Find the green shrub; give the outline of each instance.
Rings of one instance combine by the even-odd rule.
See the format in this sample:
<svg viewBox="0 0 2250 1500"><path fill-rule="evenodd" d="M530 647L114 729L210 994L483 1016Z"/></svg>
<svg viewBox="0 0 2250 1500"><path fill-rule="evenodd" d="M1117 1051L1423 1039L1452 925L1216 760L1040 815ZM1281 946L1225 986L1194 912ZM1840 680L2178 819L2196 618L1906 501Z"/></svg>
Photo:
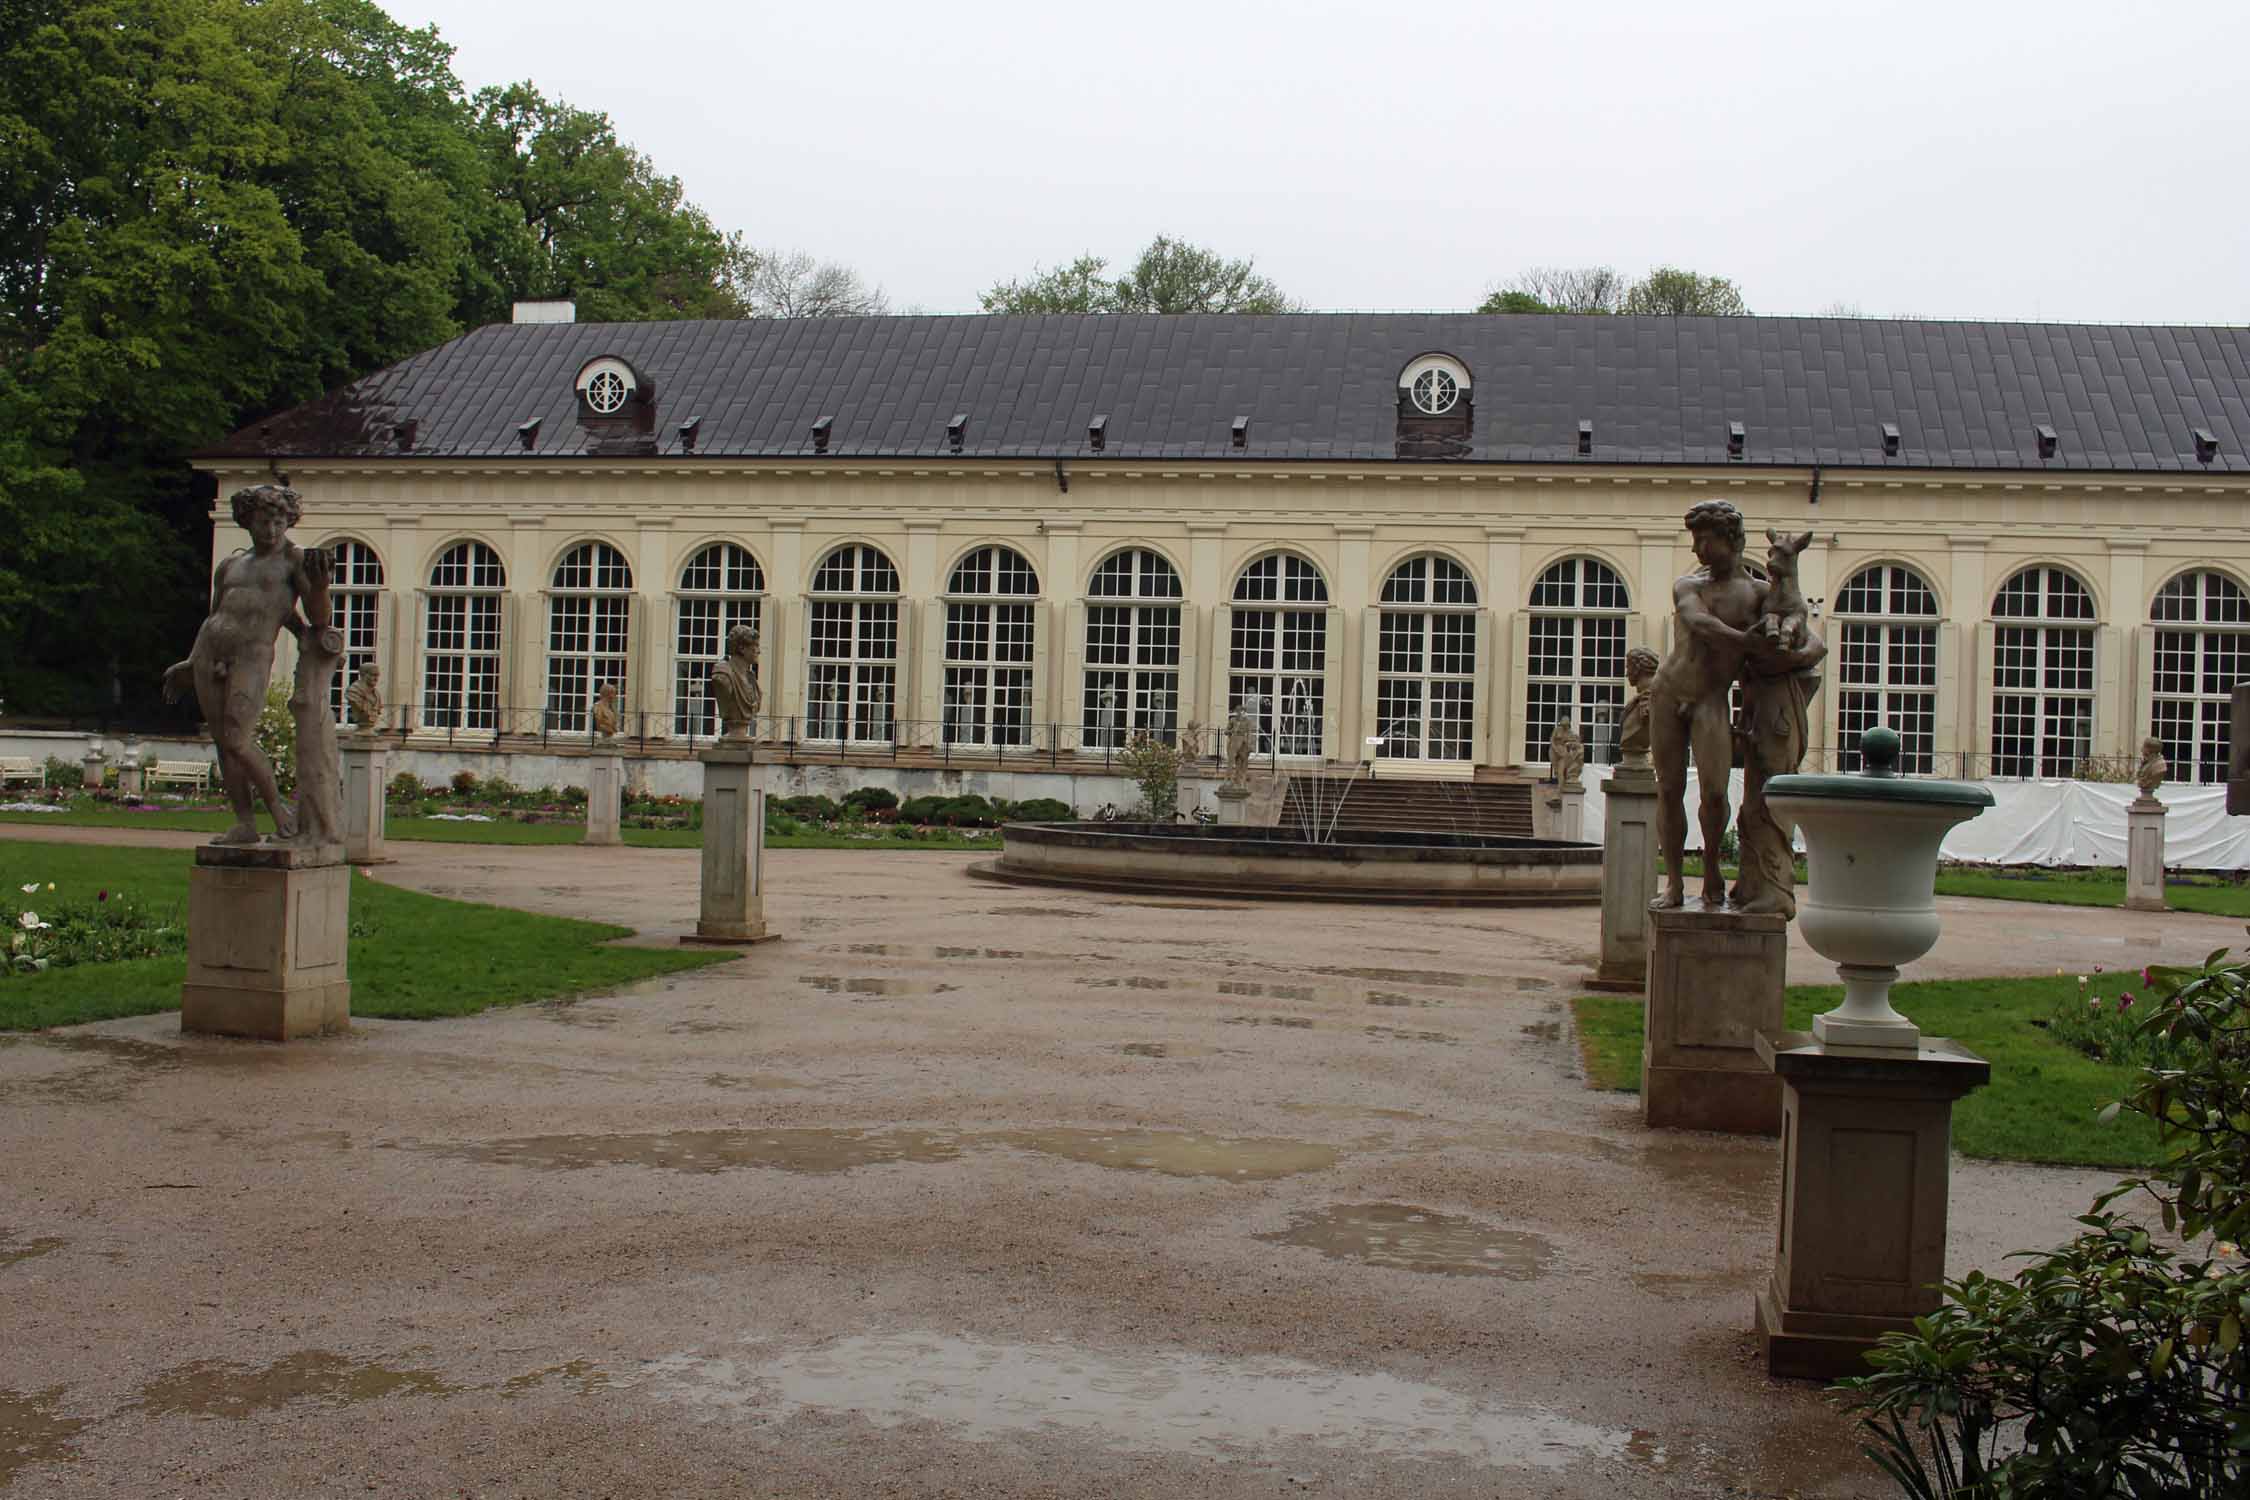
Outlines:
<svg viewBox="0 0 2250 1500"><path fill-rule="evenodd" d="M1144 730L1135 730L1119 757L1119 762L1141 791L1140 813L1147 821L1168 823L1178 817L1178 777L1181 767L1190 758L1179 745L1162 740Z"/></svg>
<svg viewBox="0 0 2250 1500"><path fill-rule="evenodd" d="M483 779L480 784L472 778L471 786L478 792L481 800L492 805L501 806L523 798L523 790L504 778L495 776ZM457 790L461 776L469 774L463 771L455 777Z"/></svg>
<svg viewBox="0 0 2250 1500"><path fill-rule="evenodd" d="M181 913L174 907L153 907L124 892L101 888L92 893L27 893L9 902L8 942L0 966L0 974L39 972L51 968L165 956L186 951L186 931Z"/></svg>
<svg viewBox="0 0 2250 1500"><path fill-rule="evenodd" d="M47 775L47 785L52 788L69 790L82 789L84 784L83 767L79 764L65 762L58 757L50 755L45 758L44 765Z"/></svg>
<svg viewBox="0 0 2250 1500"><path fill-rule="evenodd" d="M949 799L932 795L925 795L908 799L898 808L898 818L901 823L934 824L942 820Z"/></svg>
<svg viewBox="0 0 2250 1500"><path fill-rule="evenodd" d="M864 817L877 812L888 812L897 809L900 801L896 794L886 789L875 787L860 787L847 794L842 803L843 809Z"/></svg>
<svg viewBox="0 0 2250 1500"><path fill-rule="evenodd" d="M1076 812L1070 805L1054 798L1034 798L1015 803L1006 814L1006 821L1038 822L1072 821Z"/></svg>
<svg viewBox="0 0 2250 1500"><path fill-rule="evenodd" d="M270 687L254 732L255 743L271 763L279 790L285 795L294 791L296 763L296 725L289 706L290 689L276 683Z"/></svg>
<svg viewBox="0 0 2250 1500"><path fill-rule="evenodd" d="M450 781L451 790L455 796L465 798L472 796L478 789L478 779L473 771L464 768L455 772Z"/></svg>
<svg viewBox="0 0 2250 1500"><path fill-rule="evenodd" d="M893 837L902 840L913 840L919 837L918 831L912 823L902 822L895 823L891 830Z"/></svg>
<svg viewBox="0 0 2250 1500"><path fill-rule="evenodd" d="M769 816L766 825L766 831L769 836L792 836L802 832L802 825L795 819L786 815L776 816Z"/></svg>
<svg viewBox="0 0 2250 1500"><path fill-rule="evenodd" d="M2226 961L2223 949L2198 969L2150 969L2138 1032L2175 1065L2142 1068L2131 1094L2108 1111L2131 1110L2155 1121L2167 1160L2157 1173L2125 1180L2096 1200L2080 1234L2058 1249L2036 1253L2010 1281L1975 1274L1944 1284L1944 1302L1909 1333L1888 1335L1869 1358L1877 1373L1844 1383L1874 1440L1867 1453L1906 1494L1921 1500L2077 1500L2077 1496L2212 1500L2250 1493L2250 1350L2242 1335L2250 1314L2250 1274L2239 1247L2250 1226L2250 966ZM2110 1209L2119 1199L2145 1193L2159 1205L2166 1243Z"/></svg>
<svg viewBox="0 0 2250 1500"><path fill-rule="evenodd" d="M392 777L387 789L388 799L406 802L417 801L423 797L425 789L422 783L414 773L402 771Z"/></svg>
<svg viewBox="0 0 2250 1500"><path fill-rule="evenodd" d="M941 818L955 826L968 827L995 827L1002 820L993 805L980 795L965 794L946 799L941 810Z"/></svg>

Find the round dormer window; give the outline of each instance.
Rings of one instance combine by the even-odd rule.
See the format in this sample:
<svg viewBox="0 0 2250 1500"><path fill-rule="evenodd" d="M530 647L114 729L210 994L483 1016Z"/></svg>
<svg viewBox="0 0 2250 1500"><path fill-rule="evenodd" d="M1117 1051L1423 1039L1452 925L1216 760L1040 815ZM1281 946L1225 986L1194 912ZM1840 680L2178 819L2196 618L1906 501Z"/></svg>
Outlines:
<svg viewBox="0 0 2250 1500"><path fill-rule="evenodd" d="M1434 366L1425 369L1415 376L1411 388L1411 395L1414 405L1425 414L1440 415L1450 410L1458 400L1459 386L1454 376L1446 369Z"/></svg>
<svg viewBox="0 0 2250 1500"><path fill-rule="evenodd" d="M584 391L588 405L594 412L604 415L614 414L624 405L629 393L629 388L623 376L618 371L605 369L597 372L587 380Z"/></svg>

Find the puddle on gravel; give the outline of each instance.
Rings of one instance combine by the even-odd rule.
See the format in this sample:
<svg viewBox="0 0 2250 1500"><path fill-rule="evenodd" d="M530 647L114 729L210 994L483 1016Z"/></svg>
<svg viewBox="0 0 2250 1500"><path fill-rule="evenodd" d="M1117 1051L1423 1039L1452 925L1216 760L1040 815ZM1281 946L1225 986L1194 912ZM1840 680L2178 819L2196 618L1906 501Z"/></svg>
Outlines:
<svg viewBox="0 0 2250 1500"><path fill-rule="evenodd" d="M807 1088L809 1084L786 1075L772 1074L730 1074L714 1072L703 1079L705 1086L719 1089L760 1091Z"/></svg>
<svg viewBox="0 0 2250 1500"><path fill-rule="evenodd" d="M419 1145L416 1149L444 1157L486 1164L568 1169L629 1165L703 1174L752 1166L821 1175L892 1162L945 1162L959 1158L955 1136L913 1131L862 1131L802 1128L766 1131L720 1130L620 1135L553 1135L480 1142Z"/></svg>
<svg viewBox="0 0 2250 1500"><path fill-rule="evenodd" d="M1077 955L1054 953L1036 953L1023 950L966 946L922 946L873 942L832 946L828 951L841 951L856 955L952 960L973 959L1006 960L1032 958L1047 960L1069 959Z"/></svg>
<svg viewBox="0 0 2250 1500"><path fill-rule="evenodd" d="M0 1268L37 1258L64 1246L68 1242L60 1237L43 1237L17 1242L9 1231L0 1230Z"/></svg>
<svg viewBox="0 0 2250 1500"><path fill-rule="evenodd" d="M1120 988L1150 991L1161 991L1173 989L1176 983L1184 988L1189 982L1157 977L1135 975L1080 978L1077 982L1083 987L1106 989Z"/></svg>
<svg viewBox="0 0 2250 1500"><path fill-rule="evenodd" d="M1317 973L1394 984L1415 984L1432 987L1463 988L1486 983L1498 985L1510 982L1499 978L1483 978L1450 972L1368 967L1323 966L1311 971Z"/></svg>
<svg viewBox="0 0 2250 1500"><path fill-rule="evenodd" d="M1026 917L1089 918L1100 914L1094 909L1029 906L1015 906L987 909L985 915Z"/></svg>
<svg viewBox="0 0 2250 1500"><path fill-rule="evenodd" d="M1381 1040L1412 1041L1450 1045L1458 1045L1459 1039L1449 1034L1426 1030L1412 1030L1370 1025L1362 1028L1366 1035Z"/></svg>
<svg viewBox="0 0 2250 1500"><path fill-rule="evenodd" d="M668 1035L707 1035L745 1030L740 1024L728 1022L684 1019L673 1022L665 1028Z"/></svg>
<svg viewBox="0 0 2250 1500"><path fill-rule="evenodd" d="M529 1393L550 1379L570 1383L577 1395L590 1395L609 1388L611 1383L608 1374L590 1361L580 1359L511 1377L501 1385L500 1393L503 1399L514 1399Z"/></svg>
<svg viewBox="0 0 2250 1500"><path fill-rule="evenodd" d="M302 1399L351 1405L399 1394L443 1395L460 1390L429 1370L403 1369L355 1361L328 1351L305 1351L260 1368L222 1360L199 1361L170 1370L144 1386L136 1408L153 1413L239 1419Z"/></svg>
<svg viewBox="0 0 2250 1500"><path fill-rule="evenodd" d="M824 993L841 994L867 998L891 998L945 994L957 991L957 985L923 980L861 976L799 975L799 982Z"/></svg>
<svg viewBox="0 0 2250 1500"><path fill-rule="evenodd" d="M576 999L543 1003L540 1007L549 1019L559 1024L590 1029L607 1029L615 1027L621 1019L616 1012L585 1008Z"/></svg>
<svg viewBox="0 0 2250 1500"><path fill-rule="evenodd" d="M23 1393L0 1389L0 1489L5 1489L18 1474L33 1463L71 1461L78 1458L71 1441L75 1434L91 1424L91 1420L57 1416L54 1409L65 1387L59 1385L39 1392Z"/></svg>
<svg viewBox="0 0 2250 1500"><path fill-rule="evenodd" d="M1643 1291L1671 1300L1701 1300L1716 1294L1737 1290L1748 1291L1754 1288L1759 1274L1754 1267L1735 1270L1687 1273L1636 1273L1630 1279Z"/></svg>
<svg viewBox="0 0 2250 1500"><path fill-rule="evenodd" d="M1404 1008L1440 1008L1445 1003L1436 999L1419 998L1393 992L1369 992L1365 1002L1369 1006Z"/></svg>
<svg viewBox="0 0 2250 1500"><path fill-rule="evenodd" d="M1150 909L1192 911L1233 912L1251 910L1247 906L1232 904L1218 904L1171 900L1144 900L1119 900L1116 905Z"/></svg>
<svg viewBox="0 0 2250 1500"><path fill-rule="evenodd" d="M1529 1040L1543 1042L1555 1042L1561 1040L1561 1026L1557 1020L1524 1025L1520 1029L1521 1035Z"/></svg>
<svg viewBox="0 0 2250 1500"><path fill-rule="evenodd" d="M1299 1017L1238 1015L1222 1019L1222 1025L1269 1026L1291 1029L1313 1029L1315 1024L1311 1019Z"/></svg>
<svg viewBox="0 0 2250 1500"><path fill-rule="evenodd" d="M1333 1167L1341 1153L1335 1147L1282 1139L1262 1138L1233 1139L1180 1132L1055 1129L994 1134L985 1139L1079 1162L1120 1169L1150 1171L1171 1176L1209 1176L1235 1181L1264 1181Z"/></svg>
<svg viewBox="0 0 2250 1500"><path fill-rule="evenodd" d="M1533 1233L1490 1228L1470 1219L1399 1203L1339 1205L1321 1211L1294 1215L1286 1230L1254 1236L1262 1242L1306 1246L1335 1259L1359 1260L1377 1266L1435 1274L1497 1276L1517 1280L1532 1280L1545 1273L1554 1257L1551 1241Z"/></svg>
<svg viewBox="0 0 2250 1500"><path fill-rule="evenodd" d="M1220 1049L1201 1044L1163 1042L1125 1043L1120 1049L1125 1055L1150 1058L1178 1058L1216 1055Z"/></svg>
<svg viewBox="0 0 2250 1500"><path fill-rule="evenodd" d="M1273 984L1249 981L1222 981L1216 986L1217 992L1223 995L1302 1002L1311 1002L1321 998L1320 986Z"/></svg>
<svg viewBox="0 0 2250 1500"><path fill-rule="evenodd" d="M1101 1352L1060 1344L998 1344L945 1334L856 1335L761 1362L680 1354L645 1365L644 1376L657 1398L697 1408L784 1419L808 1412L859 1417L881 1429L934 1421L950 1436L981 1442L1063 1434L1104 1449L1241 1460L1281 1444L1312 1444L1354 1458L1459 1460L1499 1469L1559 1471L1590 1459L1662 1465L1665 1457L1646 1434L1595 1426L1531 1405L1501 1405L1389 1374L1349 1372L1284 1358L1225 1359L1187 1351Z"/></svg>
<svg viewBox="0 0 2250 1500"><path fill-rule="evenodd" d="M1318 1104L1286 1102L1276 1106L1285 1112L1337 1119L1377 1119L1406 1122L1427 1122L1431 1117L1418 1111L1390 1108L1333 1104Z"/></svg>

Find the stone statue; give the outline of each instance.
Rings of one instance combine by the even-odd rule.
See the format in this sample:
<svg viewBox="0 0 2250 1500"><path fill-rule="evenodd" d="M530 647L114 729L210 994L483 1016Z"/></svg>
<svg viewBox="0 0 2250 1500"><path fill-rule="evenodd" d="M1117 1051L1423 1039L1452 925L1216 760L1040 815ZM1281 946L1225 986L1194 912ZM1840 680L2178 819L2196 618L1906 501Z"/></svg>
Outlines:
<svg viewBox="0 0 2250 1500"><path fill-rule="evenodd" d="M1768 581L1760 605L1760 619L1742 666L1741 718L1737 728L1745 769L1744 801L1739 816L1739 875L1731 897L1737 909L1795 917L1794 860L1789 831L1772 813L1765 802L1765 785L1775 776L1795 773L1802 765L1809 734L1809 702L1822 681L1815 668L1826 652L1826 645L1811 629L1808 609L1797 583L1797 557L1813 538L1811 531L1787 537L1769 529Z"/></svg>
<svg viewBox="0 0 2250 1500"><path fill-rule="evenodd" d="M346 694L347 707L355 727L364 731L380 729L385 707L380 688L380 666L370 662L356 677Z"/></svg>
<svg viewBox="0 0 2250 1500"><path fill-rule="evenodd" d="M1572 788L1579 785L1585 760L1584 742L1567 716L1557 721L1550 740L1550 771L1558 788Z"/></svg>
<svg viewBox="0 0 2250 1500"><path fill-rule="evenodd" d="M723 738L742 741L751 737L762 703L758 658L761 637L756 627L739 623L728 632L726 656L710 671L709 688L720 714Z"/></svg>
<svg viewBox="0 0 2250 1500"><path fill-rule="evenodd" d="M1699 567L1674 583L1676 629L1670 655L1656 670L1649 698L1650 749L1658 781L1658 830L1667 878L1652 906L1684 906L1685 798L1691 751L1699 787L1699 814L1705 851L1702 903L1713 910L1724 906L1728 896L1717 856L1729 821L1728 778L1736 741L1728 710L1729 692L1738 678L1743 681L1747 749L1746 808L1755 802L1762 838L1774 822L1763 806L1763 783L1802 762L1806 702L1819 679L1808 670L1826 651L1804 620L1800 637L1794 581L1795 553L1810 541L1810 532L1777 553L1790 578L1778 591L1754 581L1740 566L1746 536L1740 511L1728 501L1712 500L1692 506L1685 519ZM1763 911L1794 907L1788 889L1774 890L1765 865L1754 880L1747 849L1738 896ZM1784 834L1780 851L1786 871L1788 853ZM1774 615L1774 630L1761 628L1766 616Z"/></svg>
<svg viewBox="0 0 2250 1500"><path fill-rule="evenodd" d="M1239 790L1248 788L1251 761L1255 755L1258 737L1258 708L1261 700L1254 697L1239 701L1229 716L1225 733L1225 748L1227 763L1226 786Z"/></svg>
<svg viewBox="0 0 2250 1500"><path fill-rule="evenodd" d="M319 549L303 551L287 539L287 531L302 518L301 496L287 485L267 484L238 491L229 500L234 521L251 534L253 546L222 561L214 573L211 607L187 659L169 666L162 680L167 701L178 701L192 687L213 738L223 786L237 821L212 841L223 846L260 843L254 808L262 801L276 824L275 841L302 844L333 842L341 823L341 801L328 696L342 652L342 637L329 618L330 557ZM300 644L295 689L290 701L299 731L299 799L295 810L282 802L272 764L256 744L256 730L271 679L276 635L287 628Z"/></svg>
<svg viewBox="0 0 2250 1500"><path fill-rule="evenodd" d="M2143 798L2155 798L2157 789L2168 776L2169 765L2162 753L2160 741L2154 737L2147 737L2142 743L2140 760L2135 779Z"/></svg>
<svg viewBox="0 0 2250 1500"><path fill-rule="evenodd" d="M620 722L616 701L617 690L615 684L605 682L599 686L596 699L591 710L592 727L596 736L605 739L614 737L618 731Z"/></svg>
<svg viewBox="0 0 2250 1500"><path fill-rule="evenodd" d="M1659 665L1659 659L1654 651L1646 647L1634 647L1627 654L1625 666L1626 678L1634 693L1624 711L1620 732L1621 761L1624 766L1637 769L1648 766L1651 737L1650 723L1651 699L1649 684Z"/></svg>

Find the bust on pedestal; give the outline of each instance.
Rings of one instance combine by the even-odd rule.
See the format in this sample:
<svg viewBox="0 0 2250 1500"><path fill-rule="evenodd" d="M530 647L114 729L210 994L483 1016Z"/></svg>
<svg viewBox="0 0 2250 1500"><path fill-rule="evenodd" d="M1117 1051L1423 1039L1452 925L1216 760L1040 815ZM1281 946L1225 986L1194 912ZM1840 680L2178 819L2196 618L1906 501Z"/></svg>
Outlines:
<svg viewBox="0 0 2250 1500"><path fill-rule="evenodd" d="M2124 908L2139 911L2168 911L2165 880L2165 840L2167 807L2155 794L2169 772L2159 741L2152 737L2144 739L2136 780L2140 794L2128 807L2127 887Z"/></svg>
<svg viewBox="0 0 2250 1500"><path fill-rule="evenodd" d="M1655 672L1649 697L1651 753L1657 779L1657 826L1667 868L1663 888L1653 901L1642 1093L1644 1120L1652 1126L1775 1134L1781 1128L1781 1089L1756 1054L1756 1034L1781 1025L1789 919L1796 913L1790 837L1765 804L1767 781L1801 765L1808 734L1808 703L1821 682L1816 669L1826 652L1797 584L1797 557L1813 536L1769 531L1768 581L1761 583L1741 568L1744 522L1733 504L1716 499L1694 505L1685 518L1700 567L1675 582L1676 627L1672 651ZM1739 744L1745 768L1745 793L1739 821L1740 875L1730 892L1719 861L1729 818L1729 771ZM1685 894L1686 793L1691 763L1698 783L1702 847L1701 901L1691 904ZM1729 722L1729 695L1740 683L1741 723Z"/></svg>
<svg viewBox="0 0 2250 1500"><path fill-rule="evenodd" d="M385 844L385 805L388 750L377 735L384 710L380 689L380 668L372 663L363 669L346 693L346 704L355 728L341 742L341 775L344 811L344 846L347 863L358 865L390 863Z"/></svg>
<svg viewBox="0 0 2250 1500"><path fill-rule="evenodd" d="M712 669L709 689L721 715L722 733L718 743L698 757L703 767L703 817L699 918L694 933L682 936L684 943L747 945L776 937L766 926L762 900L765 792L753 784L751 732L762 702L757 663L759 636L753 627L738 624L729 632L727 656Z"/></svg>
<svg viewBox="0 0 2250 1500"><path fill-rule="evenodd" d="M279 1041L349 1030L349 868L343 861L338 753L329 695L343 652L342 634L331 622L329 555L320 550L300 551L286 535L302 514L299 495L283 484L240 490L230 499L234 520L252 535L253 548L225 559L215 572L211 610L188 658L166 669L165 694L174 702L192 688L213 736L220 773L235 825L198 850L189 888L188 969L182 992L181 1030ZM289 629L299 645L290 709L296 724L299 777L295 807L283 803L272 766L256 744L255 730L272 672L275 636ZM276 834L261 839L254 817L260 801L274 819Z"/></svg>
<svg viewBox="0 0 2250 1500"><path fill-rule="evenodd" d="M621 814L624 767L623 755L614 746L619 723L615 683L602 683L591 710L592 742L587 768L587 820L582 842L587 845L612 846L621 845Z"/></svg>
<svg viewBox="0 0 2250 1500"><path fill-rule="evenodd" d="M1623 715L1619 742L1621 759L1604 787L1604 846L1600 967L1588 982L1595 989L1639 992L1645 985L1649 950L1650 906L1656 887L1656 852L1653 823L1657 784L1650 762L1650 682L1660 662L1654 651L1637 646L1627 653L1626 677L1634 693Z"/></svg>

